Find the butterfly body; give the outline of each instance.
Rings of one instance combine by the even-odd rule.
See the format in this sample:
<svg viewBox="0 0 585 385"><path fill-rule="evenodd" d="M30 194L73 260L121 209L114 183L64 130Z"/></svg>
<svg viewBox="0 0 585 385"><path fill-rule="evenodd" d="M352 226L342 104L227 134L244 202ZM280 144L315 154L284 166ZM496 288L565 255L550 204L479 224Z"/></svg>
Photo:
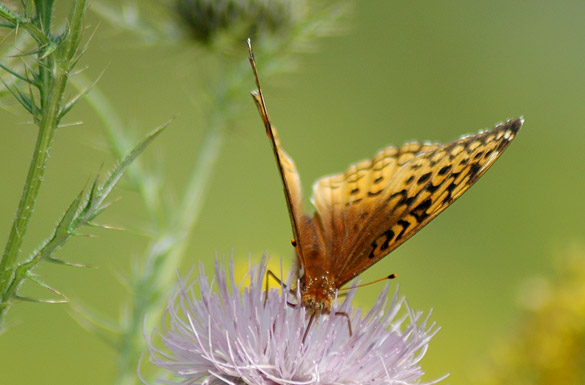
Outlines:
<svg viewBox="0 0 585 385"><path fill-rule="evenodd" d="M316 210L311 217L302 209L300 179L294 163L282 147L276 131L269 119L259 82L253 54L250 46L250 61L255 73L258 91L253 94L266 128L282 179L294 237L301 304L312 315L329 313L338 289L387 255L417 232L457 199L487 171L515 137L524 119L513 119L497 125L492 129L464 136L447 144L410 142L398 147L389 146L380 151L371 159L352 164L344 173L321 178L314 184L312 202Z"/></svg>
<svg viewBox="0 0 585 385"><path fill-rule="evenodd" d="M299 244L303 247L302 251L297 248L296 269L301 296L300 301L302 306L306 308L312 313L320 314L329 312L337 291L340 287L337 283L333 268L330 262L332 259L324 246L324 240L322 235L316 226L312 218L305 216L304 230L300 232L303 235ZM304 263L300 263L299 255L303 256Z"/></svg>
<svg viewBox="0 0 585 385"><path fill-rule="evenodd" d="M315 274L311 275L307 274L299 280L301 295L301 305L307 309L311 313L317 314L328 313L330 312L333 301L339 287L333 280L333 276L330 271L325 271L320 274Z"/></svg>

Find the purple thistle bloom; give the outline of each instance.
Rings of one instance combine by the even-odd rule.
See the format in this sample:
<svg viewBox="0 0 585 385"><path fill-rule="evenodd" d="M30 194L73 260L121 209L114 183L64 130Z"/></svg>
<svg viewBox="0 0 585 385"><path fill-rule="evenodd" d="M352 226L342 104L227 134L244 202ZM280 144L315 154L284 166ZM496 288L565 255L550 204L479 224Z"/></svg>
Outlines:
<svg viewBox="0 0 585 385"><path fill-rule="evenodd" d="M176 377L177 381L157 380L166 384L338 384L419 384L423 372L418 364L427 350L429 341L437 330L434 323L427 327L428 317L422 319L422 313L409 310L404 298L398 299L398 291L389 303L387 284L374 306L363 318L359 308L355 310L350 306L356 290L350 290L344 302L338 307L334 304L335 311L350 315L353 334L349 336L347 317L339 315L322 315L311 325L304 343L302 341L308 321L304 307L290 305L291 296L285 290L271 289L265 302L263 283L266 271L266 262L263 258L260 264L249 268L250 286L236 285L232 260L229 273L216 261L214 280L210 284L201 264L199 277L189 284L181 281L168 304L160 331L154 331L161 338L165 348L158 348L149 340L150 362L158 367L169 370ZM213 291L214 281L219 290Z"/></svg>

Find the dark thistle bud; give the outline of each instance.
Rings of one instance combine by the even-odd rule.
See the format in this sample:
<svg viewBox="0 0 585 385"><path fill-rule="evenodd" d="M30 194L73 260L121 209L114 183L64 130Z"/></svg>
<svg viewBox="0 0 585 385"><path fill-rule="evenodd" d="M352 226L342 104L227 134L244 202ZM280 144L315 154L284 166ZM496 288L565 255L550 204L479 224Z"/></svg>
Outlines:
<svg viewBox="0 0 585 385"><path fill-rule="evenodd" d="M298 20L304 6L304 0L177 0L177 12L188 27L196 40L208 44L220 36L230 38L230 40L240 42L249 37L253 39L264 33L275 34L284 32L290 29Z"/></svg>

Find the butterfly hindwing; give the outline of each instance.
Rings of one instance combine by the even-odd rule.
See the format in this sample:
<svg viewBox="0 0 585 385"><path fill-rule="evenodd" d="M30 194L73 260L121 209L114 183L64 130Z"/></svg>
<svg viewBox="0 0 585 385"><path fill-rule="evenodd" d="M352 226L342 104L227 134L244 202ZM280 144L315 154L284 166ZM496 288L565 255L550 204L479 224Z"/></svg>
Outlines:
<svg viewBox="0 0 585 385"><path fill-rule="evenodd" d="M495 161L511 141L522 124L522 119L505 122L490 130L463 137L446 145L410 143L399 148L389 147L380 152L371 160L363 161L349 167L345 173L323 178L317 181L314 187L313 201L316 208L314 219L320 226L337 283L341 286L385 256L413 235L466 191Z"/></svg>
<svg viewBox="0 0 585 385"><path fill-rule="evenodd" d="M410 143L399 148L390 146L379 152L373 159L360 162L351 166L342 174L335 175L321 178L314 184L312 201L316 209L314 218L324 230L327 247L331 255L339 256L353 244L355 244L352 234L363 229L371 208L378 206L383 193L391 179L404 163L410 161L419 152L429 151L441 145L429 144Z"/></svg>

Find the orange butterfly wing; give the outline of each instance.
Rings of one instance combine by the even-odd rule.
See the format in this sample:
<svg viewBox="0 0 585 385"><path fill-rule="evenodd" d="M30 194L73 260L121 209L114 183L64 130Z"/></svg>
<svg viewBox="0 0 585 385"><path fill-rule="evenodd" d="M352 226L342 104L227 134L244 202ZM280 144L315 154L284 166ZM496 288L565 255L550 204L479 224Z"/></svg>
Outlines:
<svg viewBox="0 0 585 385"><path fill-rule="evenodd" d="M409 238L440 213L477 181L497 159L515 136L523 122L522 118L497 125L494 129L463 137L446 145L409 143L399 148L387 147L370 160L363 161L349 167L345 173L322 178L315 183L312 201L316 209L313 219L324 241L330 268L335 278L336 285L340 287L381 259Z"/></svg>

